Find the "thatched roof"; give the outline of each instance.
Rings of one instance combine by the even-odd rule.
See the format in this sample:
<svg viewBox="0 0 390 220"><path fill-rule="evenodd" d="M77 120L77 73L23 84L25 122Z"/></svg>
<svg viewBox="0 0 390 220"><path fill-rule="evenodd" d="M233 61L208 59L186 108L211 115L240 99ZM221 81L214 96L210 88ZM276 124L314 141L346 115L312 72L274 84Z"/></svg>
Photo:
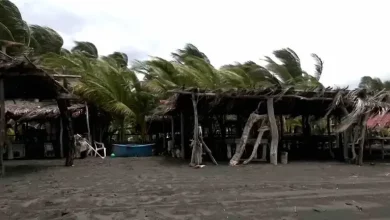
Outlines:
<svg viewBox="0 0 390 220"><path fill-rule="evenodd" d="M342 118L340 131L344 130L352 124L357 122L358 118L363 115L373 117L384 114L390 111L390 91L370 92L363 89L357 89L353 90L328 88L324 89L299 90L290 87L285 89L268 89L247 90L241 89L219 90L186 89L170 91L174 94L168 100L164 100L158 108L158 111L161 115L166 114L174 115L180 112L194 112L191 98L194 93L197 100L198 112L200 115L211 114L233 114L248 115L256 110L260 114L267 114L266 101L269 98L274 98L274 109L276 115L289 115L293 116L306 115L312 115L318 117L324 117L328 115L336 115Z"/></svg>
<svg viewBox="0 0 390 220"><path fill-rule="evenodd" d="M21 57L14 59L10 59L0 56L0 73L4 79L4 85L5 99L34 99L36 98L44 100L49 99L54 99L64 94L66 94L70 96L70 92L66 89L49 74L35 65L26 57Z"/></svg>
<svg viewBox="0 0 390 220"><path fill-rule="evenodd" d="M10 118L20 121L29 121L46 119L50 119L59 117L60 113L56 102L52 101L41 102L27 101L23 101L19 100L11 101L7 100L5 105L6 109L6 115ZM71 113L73 118L79 117L80 115L84 113L85 109L85 104L73 104L68 108Z"/></svg>
<svg viewBox="0 0 390 220"><path fill-rule="evenodd" d="M294 90L294 88L280 89L258 89L254 90L244 89L214 90L204 90L191 88L187 89L169 91L174 94L168 99L164 101L158 108L160 114L176 114L181 111L188 112L193 112L192 106L191 97L194 92L198 100L198 108L199 114L206 114L210 113L217 114L235 114L248 115L255 110L258 109L260 114L266 113L266 107L265 103L267 98L273 97L275 101L275 113L287 115L324 115L328 112L328 108L331 107L334 99L338 93L347 93L347 89L342 89L334 90L330 88L323 89L301 90ZM340 114L339 109L335 108L331 114ZM258 108L260 102L264 103Z"/></svg>

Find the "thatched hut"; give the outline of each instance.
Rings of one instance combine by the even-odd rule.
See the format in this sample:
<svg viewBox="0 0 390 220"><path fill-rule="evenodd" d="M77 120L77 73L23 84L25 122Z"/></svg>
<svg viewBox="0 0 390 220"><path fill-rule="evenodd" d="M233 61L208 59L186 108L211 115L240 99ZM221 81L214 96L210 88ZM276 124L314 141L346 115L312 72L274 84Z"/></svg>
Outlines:
<svg viewBox="0 0 390 220"><path fill-rule="evenodd" d="M367 117L380 114L389 107L384 94L375 94L362 90L332 89L297 90L293 88L283 89L268 89L244 90L233 89L229 90L217 90L185 89L171 91L174 95L163 103L162 112L177 119L180 117L181 123L181 146L192 159L192 164L199 164L202 159L195 159L197 154L199 158L203 147L207 152L211 151L206 147L210 142L206 143L206 138L199 135L199 124L202 125L203 135L205 130L218 130L222 133L222 139L227 139L225 123L227 114L236 115L237 119L235 129L241 141L236 141L237 145L234 156L229 160L233 166L238 163L245 151L252 127L256 127L262 132L254 132L253 150L245 164L254 158L257 154L257 146L266 141L269 146L270 161L276 165L278 158L278 149L285 151L286 142L298 142L311 148L319 146L318 142L326 143L329 155L333 156L332 148L344 149L339 152L340 157L348 158L348 144L353 141L349 140L349 130L355 125L365 128ZM302 117L302 135L296 135L284 134L285 117L294 117L297 116ZM310 118L320 119L326 118L326 135L311 135ZM185 148L191 139L193 153L189 153L190 148ZM269 131L268 139L261 137ZM187 127L191 124L195 125L193 129ZM215 117L219 123L213 124ZM360 139L363 147L364 143L364 139ZM221 151L212 146L212 150ZM364 136L363 131L358 134ZM213 136L212 140L217 139ZM191 134L195 135L190 138ZM359 155L363 155L362 151Z"/></svg>
<svg viewBox="0 0 390 220"><path fill-rule="evenodd" d="M1 107L0 116L0 146L1 154L2 156L6 139L5 132L6 123L5 100L14 100L16 99L31 100L37 99L41 101L44 100L54 100L57 102L60 115L64 128L64 148L67 153L66 165L71 166L73 162L74 153L73 132L70 113L68 109L70 105L70 100L76 98L50 75L36 66L25 56L16 58L12 58L4 56L0 58L0 103ZM1 155L1 166L3 167L2 159Z"/></svg>

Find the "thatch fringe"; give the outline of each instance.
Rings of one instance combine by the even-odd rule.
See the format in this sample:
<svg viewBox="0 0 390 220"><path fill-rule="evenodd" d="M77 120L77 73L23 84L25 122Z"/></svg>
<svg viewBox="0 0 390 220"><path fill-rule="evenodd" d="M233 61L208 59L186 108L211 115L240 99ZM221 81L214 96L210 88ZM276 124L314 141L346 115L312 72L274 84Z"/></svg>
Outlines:
<svg viewBox="0 0 390 220"><path fill-rule="evenodd" d="M23 101L20 100L12 101L7 100L5 104L6 110L6 114L8 117L18 121L30 121L35 120L50 119L59 117L60 113L56 102L45 102ZM85 104L73 104L68 108L71 113L73 118L76 118L83 114L85 110Z"/></svg>

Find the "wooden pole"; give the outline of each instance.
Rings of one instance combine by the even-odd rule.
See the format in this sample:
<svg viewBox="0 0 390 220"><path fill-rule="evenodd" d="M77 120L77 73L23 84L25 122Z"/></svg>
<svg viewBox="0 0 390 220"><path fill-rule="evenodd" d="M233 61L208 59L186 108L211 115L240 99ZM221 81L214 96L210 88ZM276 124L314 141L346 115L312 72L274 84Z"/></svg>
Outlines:
<svg viewBox="0 0 390 220"><path fill-rule="evenodd" d="M86 115L86 120L88 135L88 139L91 145L92 143L93 145L92 141L90 128L89 115L89 110L88 105L89 104L85 103Z"/></svg>
<svg viewBox="0 0 390 220"><path fill-rule="evenodd" d="M194 93L192 93L192 99L194 114L194 126L193 145L191 160L190 165L193 166L200 165L202 162L202 152L200 148L199 135L199 124L198 120L197 101Z"/></svg>
<svg viewBox="0 0 390 220"><path fill-rule="evenodd" d="M163 136L163 149L165 152L166 148L166 138L165 123L165 117L163 116L162 124Z"/></svg>
<svg viewBox="0 0 390 220"><path fill-rule="evenodd" d="M1 176L4 176L5 174L5 168L3 159L5 144L5 130L6 126L5 117L5 104L4 85L4 80L3 76L0 75L0 162Z"/></svg>
<svg viewBox="0 0 390 220"><path fill-rule="evenodd" d="M174 152L175 144L175 132L174 121L174 117L172 116L170 117L171 121L171 131L172 143L172 147L171 151Z"/></svg>
<svg viewBox="0 0 390 220"><path fill-rule="evenodd" d="M181 155L182 159L185 159L185 142L184 137L185 139L184 134L184 115L182 111L180 114L180 123L181 121L180 125L181 131L180 130L181 138Z"/></svg>
<svg viewBox="0 0 390 220"><path fill-rule="evenodd" d="M60 157L62 158L64 157L63 142L63 132L64 134L63 129L63 125L62 118L58 119L60 120Z"/></svg>
<svg viewBox="0 0 390 220"><path fill-rule="evenodd" d="M366 130L366 126L368 118L368 114L365 114L365 115L361 117L361 122L360 124L361 128L361 132L360 147L359 152L358 165L363 165L363 154L365 142Z"/></svg>
<svg viewBox="0 0 390 220"><path fill-rule="evenodd" d="M75 147L73 129L72 123L71 116L68 109L69 105L69 100L58 99L57 101L60 112L60 118L62 121L64 129L64 134L63 145L64 145L67 152L66 155L66 159L65 166L73 166L73 163L76 151Z"/></svg>
<svg viewBox="0 0 390 220"><path fill-rule="evenodd" d="M277 156L279 136L278 131L277 125L274 112L274 99L272 98L268 98L267 101L267 111L270 125L271 131L271 137L272 135L270 150L270 162L275 165L277 165Z"/></svg>

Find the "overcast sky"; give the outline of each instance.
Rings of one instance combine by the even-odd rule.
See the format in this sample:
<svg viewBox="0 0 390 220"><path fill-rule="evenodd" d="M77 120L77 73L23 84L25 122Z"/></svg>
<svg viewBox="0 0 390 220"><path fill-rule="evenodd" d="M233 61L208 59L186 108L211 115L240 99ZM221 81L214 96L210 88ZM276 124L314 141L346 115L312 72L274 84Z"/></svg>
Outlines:
<svg viewBox="0 0 390 220"><path fill-rule="evenodd" d="M149 55L170 58L170 53L188 43L193 43L208 56L213 64L218 67L224 64L252 60L257 62L266 55L270 55L273 50L288 47L296 51L300 57L304 68L311 73L314 68L310 53L317 53L325 62L323 75L321 80L325 85L332 86L337 85L342 86L347 85L356 86L361 76L368 75L379 77L383 79L390 79L390 31L389 27L390 17L390 1L385 0L228 0L71 0L12 0L21 10L24 19L31 24L45 25L57 30L65 40L65 47L71 47L74 40L92 42L97 46L100 56L115 51L122 51L127 53L130 59L147 59Z"/></svg>

